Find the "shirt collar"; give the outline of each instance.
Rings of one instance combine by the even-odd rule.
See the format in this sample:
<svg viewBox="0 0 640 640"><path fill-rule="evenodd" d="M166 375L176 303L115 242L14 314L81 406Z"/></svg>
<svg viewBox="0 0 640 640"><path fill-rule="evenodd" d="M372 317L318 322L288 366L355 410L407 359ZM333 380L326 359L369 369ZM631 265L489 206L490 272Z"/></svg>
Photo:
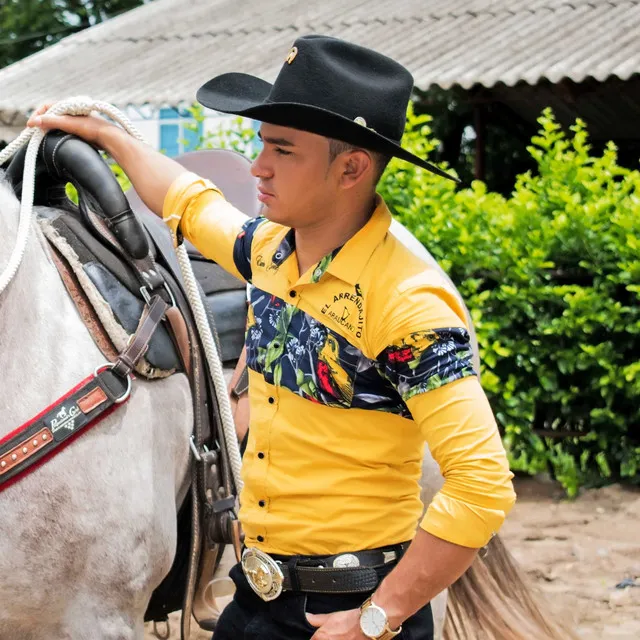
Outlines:
<svg viewBox="0 0 640 640"><path fill-rule="evenodd" d="M354 285L358 282L362 272L377 246L382 242L388 231L391 223L391 215L387 206L381 196L376 195L376 207L371 217L364 226L351 238L345 244L333 258L326 269L327 272L349 284Z"/></svg>
<svg viewBox="0 0 640 640"><path fill-rule="evenodd" d="M371 217L361 229L341 247L334 250L319 261L311 273L311 282L318 282L326 272L352 285L357 283L362 272L373 252L388 232L391 222L391 215L387 206L381 196L376 195L376 207ZM295 233L293 229L289 229L285 233L272 256L272 263L278 267L289 258L295 249Z"/></svg>

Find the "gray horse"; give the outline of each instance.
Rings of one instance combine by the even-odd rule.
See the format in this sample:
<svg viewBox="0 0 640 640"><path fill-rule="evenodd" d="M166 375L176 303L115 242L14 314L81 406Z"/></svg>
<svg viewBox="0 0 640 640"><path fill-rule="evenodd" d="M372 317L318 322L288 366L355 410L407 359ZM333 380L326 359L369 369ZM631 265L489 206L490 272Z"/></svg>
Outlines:
<svg viewBox="0 0 640 640"><path fill-rule="evenodd" d="M176 541L176 508L186 485L189 462L189 439L192 427L192 405L187 377L181 374L153 383L136 379L131 400L52 459L0 493L0 640L105 639L129 640L143 636L143 616L152 592L172 565ZM0 298L0 416L0 439L32 418L94 371L105 360L85 327L56 270L43 235L35 224L20 270ZM0 272L6 263L17 232L18 202L6 184L0 184Z"/></svg>

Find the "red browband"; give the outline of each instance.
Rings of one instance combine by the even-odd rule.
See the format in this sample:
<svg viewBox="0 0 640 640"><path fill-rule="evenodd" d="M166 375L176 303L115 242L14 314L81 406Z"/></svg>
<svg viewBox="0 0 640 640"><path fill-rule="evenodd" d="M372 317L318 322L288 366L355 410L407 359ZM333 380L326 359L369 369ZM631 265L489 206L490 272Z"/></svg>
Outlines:
<svg viewBox="0 0 640 640"><path fill-rule="evenodd" d="M85 379L36 416L4 437L0 441L0 492L54 456L84 432L97 424L128 399L131 391L131 377L122 378L113 372L113 364L107 364L97 369L95 373Z"/></svg>

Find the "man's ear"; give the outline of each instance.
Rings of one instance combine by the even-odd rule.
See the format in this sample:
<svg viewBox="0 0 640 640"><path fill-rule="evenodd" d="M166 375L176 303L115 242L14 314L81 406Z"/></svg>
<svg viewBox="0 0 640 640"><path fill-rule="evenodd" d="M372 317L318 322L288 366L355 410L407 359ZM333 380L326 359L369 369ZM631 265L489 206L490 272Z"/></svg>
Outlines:
<svg viewBox="0 0 640 640"><path fill-rule="evenodd" d="M373 158L364 150L357 149L345 153L342 162L342 172L340 176L340 182L342 187L346 189L352 188L358 184L369 175L373 167Z"/></svg>

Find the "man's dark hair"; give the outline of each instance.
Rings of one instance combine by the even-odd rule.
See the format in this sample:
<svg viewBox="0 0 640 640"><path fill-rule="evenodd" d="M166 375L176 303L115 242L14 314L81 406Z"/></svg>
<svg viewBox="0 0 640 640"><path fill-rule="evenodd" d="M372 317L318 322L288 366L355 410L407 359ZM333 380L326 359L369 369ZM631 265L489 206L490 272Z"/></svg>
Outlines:
<svg viewBox="0 0 640 640"><path fill-rule="evenodd" d="M375 151L367 150L367 152L373 157L375 171L374 176L374 185L377 185L392 157ZM329 161L330 165L341 153L360 149L360 147L335 139L329 139Z"/></svg>

